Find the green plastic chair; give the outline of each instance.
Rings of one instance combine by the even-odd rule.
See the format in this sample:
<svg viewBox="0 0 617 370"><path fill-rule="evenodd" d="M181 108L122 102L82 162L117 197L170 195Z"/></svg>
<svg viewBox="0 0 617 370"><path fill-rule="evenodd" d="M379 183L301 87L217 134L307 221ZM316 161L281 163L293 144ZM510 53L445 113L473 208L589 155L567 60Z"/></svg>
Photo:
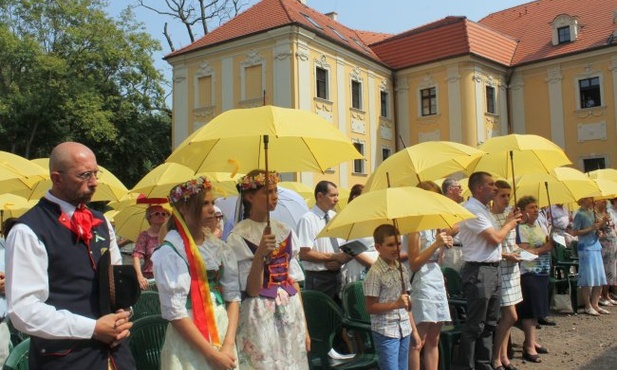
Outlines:
<svg viewBox="0 0 617 370"><path fill-rule="evenodd" d="M30 338L26 338L13 348L9 354L3 366L3 370L29 370L29 352Z"/></svg>
<svg viewBox="0 0 617 370"><path fill-rule="evenodd" d="M356 343L356 346L360 347L360 350L369 353L376 353L376 350L371 332L371 327L370 316L366 310L364 293L363 288L362 281L358 281L347 284L343 290L342 297L343 307L345 314L345 321L364 328L363 330L356 330L353 332Z"/></svg>
<svg viewBox="0 0 617 370"><path fill-rule="evenodd" d="M140 296L138 301L133 307L133 320L135 321L144 317L161 314L160 301L158 292L154 291L143 291Z"/></svg>
<svg viewBox="0 0 617 370"><path fill-rule="evenodd" d="M455 346L460 342L460 338L464 324L461 313L466 313L467 304L463 294L463 287L460 275L456 270L446 267L442 267L451 315L452 319L452 323L447 325L443 325L440 334L439 350L440 354L439 367L442 370L448 370L452 369L453 351Z"/></svg>
<svg viewBox="0 0 617 370"><path fill-rule="evenodd" d="M137 370L160 370L160 353L164 343L166 331L168 325L168 321L163 319L160 315L147 316L135 321L131 331L131 335L129 338L129 344L137 366Z"/></svg>
<svg viewBox="0 0 617 370"><path fill-rule="evenodd" d="M309 364L311 369L331 369L352 370L373 369L377 367L378 363L376 354L370 353L359 353L350 360L338 361L334 361L328 357L328 353L332 347L334 336L341 331L343 327L351 330L366 331L366 325L354 325L354 322L344 321L344 314L341 308L329 297L323 293L311 290L304 290L301 293L308 328L311 339L311 350L309 353Z"/></svg>

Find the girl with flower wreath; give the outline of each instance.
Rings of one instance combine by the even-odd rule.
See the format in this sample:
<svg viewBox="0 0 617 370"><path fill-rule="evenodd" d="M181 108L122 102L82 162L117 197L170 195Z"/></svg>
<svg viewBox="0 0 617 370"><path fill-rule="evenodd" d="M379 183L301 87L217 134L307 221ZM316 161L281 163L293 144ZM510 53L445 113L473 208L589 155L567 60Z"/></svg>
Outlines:
<svg viewBox="0 0 617 370"><path fill-rule="evenodd" d="M298 369L308 369L307 352L310 348L310 341L307 330L298 281L304 280L304 276L297 259L300 247L295 233L285 224L272 219L270 229L266 229L268 212L273 211L277 203L277 189L278 175L274 172L268 173L270 186L266 187L266 173L262 170L253 170L241 179L237 185L244 209L244 220L238 223L231 232L227 240L228 245L235 253L237 261L243 299L240 310L239 326L236 339L239 353L239 366L243 369L291 370Z"/></svg>
<svg viewBox="0 0 617 370"><path fill-rule="evenodd" d="M169 199L174 211L167 225L168 230L163 243L153 254L154 274L160 297L162 317L170 321L161 355L161 368L168 370L216 369L217 370L237 368L237 354L235 346L235 339L238 320L240 295L236 260L232 251L225 247L224 243L203 227L211 217L215 217L213 195L211 184L206 178L200 177L176 186L170 191Z"/></svg>

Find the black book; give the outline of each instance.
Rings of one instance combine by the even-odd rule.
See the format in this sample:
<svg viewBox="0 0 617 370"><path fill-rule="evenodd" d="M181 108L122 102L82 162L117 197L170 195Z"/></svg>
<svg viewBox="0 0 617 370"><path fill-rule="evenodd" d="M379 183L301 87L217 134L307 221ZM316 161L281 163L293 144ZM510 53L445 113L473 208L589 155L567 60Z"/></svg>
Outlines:
<svg viewBox="0 0 617 370"><path fill-rule="evenodd" d="M354 240L340 246L340 250L354 257L368 250L368 248L364 243L359 240Z"/></svg>

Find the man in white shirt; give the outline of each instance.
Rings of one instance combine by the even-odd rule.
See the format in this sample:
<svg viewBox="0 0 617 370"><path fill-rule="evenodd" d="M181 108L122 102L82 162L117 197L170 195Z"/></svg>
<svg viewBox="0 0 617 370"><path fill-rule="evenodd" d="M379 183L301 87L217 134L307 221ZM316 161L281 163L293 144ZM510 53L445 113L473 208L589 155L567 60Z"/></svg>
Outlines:
<svg viewBox="0 0 617 370"><path fill-rule="evenodd" d="M339 250L339 241L335 238L315 238L335 214L333 210L338 201L338 189L334 183L327 181L321 181L316 185L314 193L316 202L314 207L299 220L297 233L300 241L300 256L305 272L305 289L316 290L323 292L340 304L339 294L342 284L341 267L353 257Z"/></svg>
<svg viewBox="0 0 617 370"><path fill-rule="evenodd" d="M102 315L97 267L98 261L106 250L110 251L112 264L121 264L121 256L111 224L100 212L88 210L85 204L89 203L96 189L98 176L98 167L94 153L84 145L73 142L65 142L55 147L51 153L49 165L52 188L39 203L20 218L7 236L6 265L6 288L9 316L14 326L31 337L29 356L30 368L44 370L68 369L81 370L136 369L128 344L123 340L129 336L130 323L128 310Z"/></svg>
<svg viewBox="0 0 617 370"><path fill-rule="evenodd" d="M499 228L495 219L490 212L489 204L497 194L497 188L491 175L484 172L476 172L469 177L469 187L473 196L463 205L477 217L460 223L459 236L462 244L464 264L461 271L461 277L463 284L463 291L467 301L468 310L466 323L461 335L461 340L458 369L473 369L492 370L491 357L493 334L499 317L501 293L501 281L499 273L499 266L501 259L501 243L516 226L521 217L520 211L511 212L507 217L503 227Z"/></svg>

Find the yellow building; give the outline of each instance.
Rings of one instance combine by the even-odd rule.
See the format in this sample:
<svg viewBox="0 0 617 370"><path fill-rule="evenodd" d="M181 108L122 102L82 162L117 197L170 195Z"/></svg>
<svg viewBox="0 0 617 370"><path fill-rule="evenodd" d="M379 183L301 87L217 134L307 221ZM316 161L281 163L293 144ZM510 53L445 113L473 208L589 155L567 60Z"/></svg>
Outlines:
<svg viewBox="0 0 617 370"><path fill-rule="evenodd" d="M539 134L562 146L577 168L587 170L614 165L617 161L615 108L617 104L617 7L613 0L539 0L491 14L476 23L462 17L447 17L427 25L396 35L353 30L336 21L336 13L322 14L305 5L303 0L263 0L194 43L167 56L167 60L173 67L173 148L192 132L225 110L266 104L310 110L324 117L348 136L367 159L342 164L324 174L301 173L297 179L310 185L321 179L328 179L345 188L365 181L367 175L389 155L404 146L431 140L450 140L474 146L493 136L514 132Z"/></svg>

